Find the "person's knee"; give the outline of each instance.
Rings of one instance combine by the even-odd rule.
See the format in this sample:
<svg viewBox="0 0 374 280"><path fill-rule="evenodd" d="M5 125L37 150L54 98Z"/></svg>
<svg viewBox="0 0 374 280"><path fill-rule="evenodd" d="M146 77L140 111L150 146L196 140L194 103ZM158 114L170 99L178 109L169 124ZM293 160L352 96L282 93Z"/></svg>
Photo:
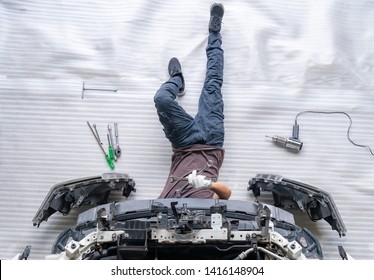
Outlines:
<svg viewBox="0 0 374 280"><path fill-rule="evenodd" d="M210 94L220 93L223 82L221 77L217 76L218 77L212 76L210 80L209 80L205 86L206 91L209 95Z"/></svg>
<svg viewBox="0 0 374 280"><path fill-rule="evenodd" d="M158 111L163 111L167 110L170 106L174 101L169 95L161 91L158 91L154 97L154 102L156 107Z"/></svg>

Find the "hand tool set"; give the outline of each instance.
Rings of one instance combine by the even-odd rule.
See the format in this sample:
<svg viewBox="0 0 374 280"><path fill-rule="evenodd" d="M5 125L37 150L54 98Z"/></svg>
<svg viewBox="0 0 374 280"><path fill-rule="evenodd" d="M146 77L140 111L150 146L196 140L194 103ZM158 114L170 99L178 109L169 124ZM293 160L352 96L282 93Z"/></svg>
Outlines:
<svg viewBox="0 0 374 280"><path fill-rule="evenodd" d="M114 122L114 130L115 136L113 139L113 134L112 127L109 123L108 128L107 134L108 144L108 152L106 152L104 148L98 132L96 124L91 125L87 120L87 123L99 146L102 151L109 166L112 170L116 167L115 166L114 162L116 162L121 155L121 149L119 145L118 130L118 124Z"/></svg>

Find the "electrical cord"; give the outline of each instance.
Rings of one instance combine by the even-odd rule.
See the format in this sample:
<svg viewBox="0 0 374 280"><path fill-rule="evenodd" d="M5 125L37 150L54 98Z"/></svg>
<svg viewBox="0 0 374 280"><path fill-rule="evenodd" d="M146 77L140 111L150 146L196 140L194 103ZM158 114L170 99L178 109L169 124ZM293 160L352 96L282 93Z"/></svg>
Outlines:
<svg viewBox="0 0 374 280"><path fill-rule="evenodd" d="M347 113L342 111L302 111L297 114L295 118L295 126L298 126L297 120L299 116L305 114L309 113L316 114L339 114L344 115L348 118L350 122L349 126L347 130L347 137L350 142L354 145L359 147L366 148L368 149L370 153L374 156L374 154L370 146L366 145L358 144L352 140L350 136L350 132L352 125L352 120L351 116Z"/></svg>

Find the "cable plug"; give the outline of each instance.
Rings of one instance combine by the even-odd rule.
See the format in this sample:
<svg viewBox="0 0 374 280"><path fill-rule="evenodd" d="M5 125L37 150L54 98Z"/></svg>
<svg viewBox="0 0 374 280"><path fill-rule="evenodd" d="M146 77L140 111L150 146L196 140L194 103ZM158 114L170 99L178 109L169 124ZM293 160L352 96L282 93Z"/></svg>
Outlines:
<svg viewBox="0 0 374 280"><path fill-rule="evenodd" d="M291 137L287 138L286 138L279 136L267 136L266 134L266 137L271 138L273 141L274 142L288 149L294 150L298 151L302 149L303 144L299 139L295 139Z"/></svg>
<svg viewBox="0 0 374 280"><path fill-rule="evenodd" d="M299 137L299 126L295 120L295 125L294 123L293 128L292 137L286 138L278 136L267 136L265 137L271 138L276 143L286 148L298 151L302 149L303 143L298 139Z"/></svg>

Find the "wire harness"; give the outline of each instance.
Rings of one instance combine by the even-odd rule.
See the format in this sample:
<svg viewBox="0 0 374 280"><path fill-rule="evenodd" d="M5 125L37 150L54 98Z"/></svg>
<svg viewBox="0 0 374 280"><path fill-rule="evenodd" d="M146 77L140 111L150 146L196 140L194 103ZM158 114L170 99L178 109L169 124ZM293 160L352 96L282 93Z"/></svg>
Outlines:
<svg viewBox="0 0 374 280"><path fill-rule="evenodd" d="M351 117L348 113L341 111L301 111L296 115L293 127L292 137L286 138L278 136L265 136L271 138L274 142L285 148L296 151L300 151L303 146L303 142L300 141L299 136L299 128L298 119L301 115L308 114L326 114L324 115L338 114L346 116L349 120L349 125L346 134L349 141L355 146L365 148L374 156L374 153L370 146L366 145L359 144L351 139L350 133L353 122Z"/></svg>
<svg viewBox="0 0 374 280"><path fill-rule="evenodd" d="M300 116L304 114L324 114L329 115L334 114L338 114L346 116L349 120L350 123L346 133L348 140L354 145L358 147L360 147L368 149L372 156L373 155L374 156L373 150L372 150L370 146L366 145L359 144L355 142L351 139L350 133L353 122L351 117L348 113L341 111L302 111L297 114L295 118L295 126L298 126L298 122L297 121Z"/></svg>

